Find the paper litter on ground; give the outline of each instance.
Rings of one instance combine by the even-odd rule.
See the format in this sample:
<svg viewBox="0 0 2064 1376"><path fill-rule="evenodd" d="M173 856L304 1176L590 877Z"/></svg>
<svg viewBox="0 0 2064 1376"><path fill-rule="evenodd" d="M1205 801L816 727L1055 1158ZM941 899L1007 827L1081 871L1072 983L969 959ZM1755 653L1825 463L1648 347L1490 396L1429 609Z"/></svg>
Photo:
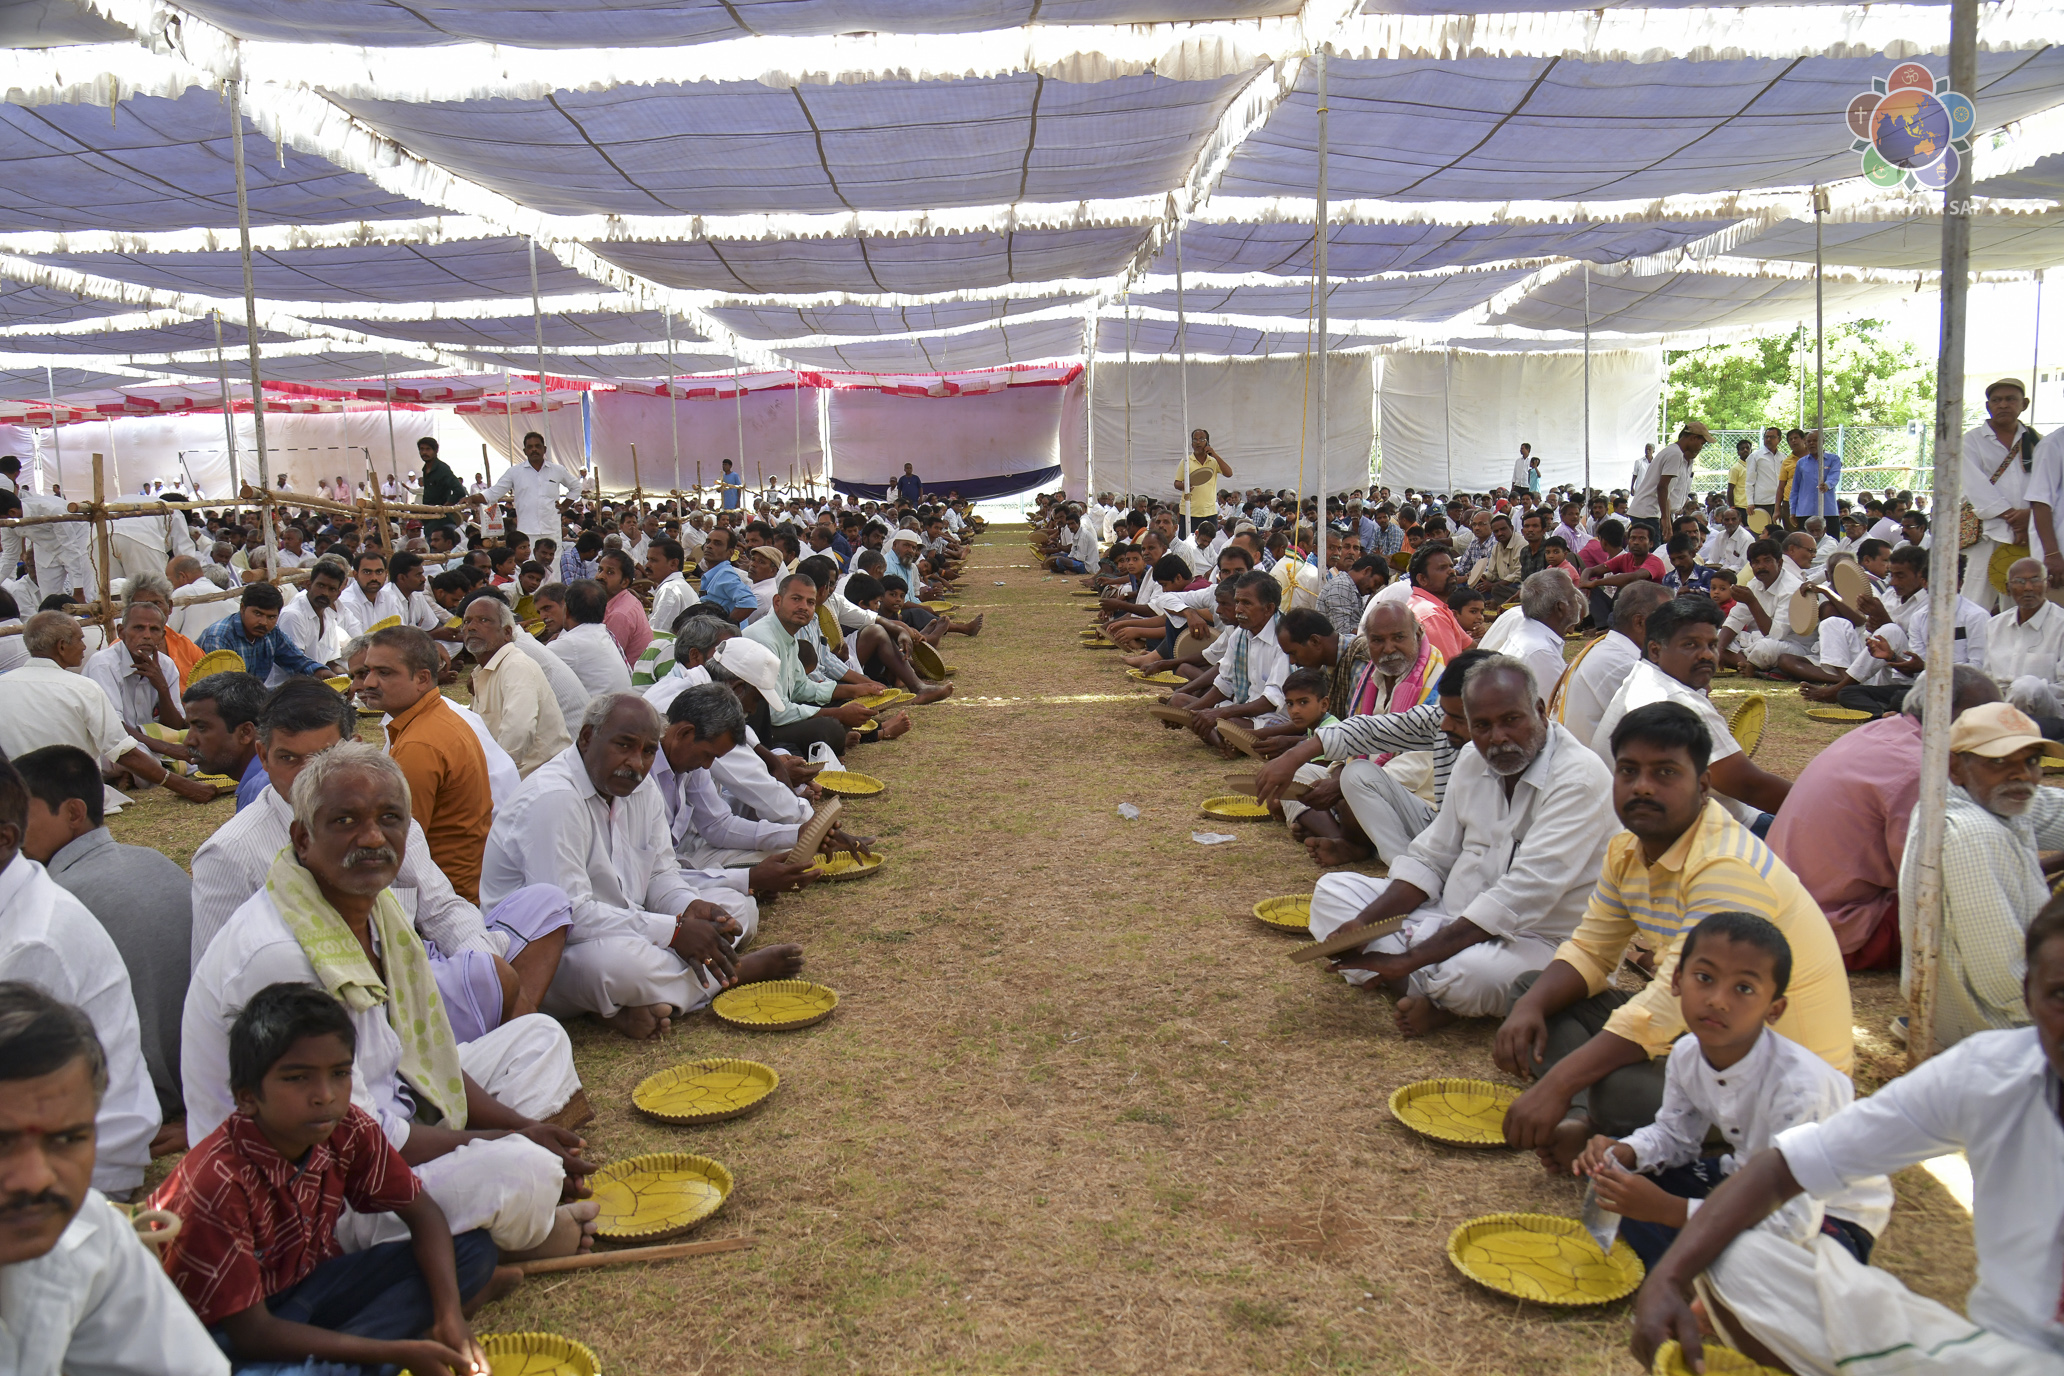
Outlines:
<svg viewBox="0 0 2064 1376"><path fill-rule="evenodd" d="M1209 832L1193 832L1191 839L1201 845L1213 845L1233 841L1237 839L1235 835Z"/></svg>
<svg viewBox="0 0 2064 1376"><path fill-rule="evenodd" d="M1136 820L1141 814L1140 809L1129 803L1121 803L1117 809L1120 815L1127 820Z"/></svg>

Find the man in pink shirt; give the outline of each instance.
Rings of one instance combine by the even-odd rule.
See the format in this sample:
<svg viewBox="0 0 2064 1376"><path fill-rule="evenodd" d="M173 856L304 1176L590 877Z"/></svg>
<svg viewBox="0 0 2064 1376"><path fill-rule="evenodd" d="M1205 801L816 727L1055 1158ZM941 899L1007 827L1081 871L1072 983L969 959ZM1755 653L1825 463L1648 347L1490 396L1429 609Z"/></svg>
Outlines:
<svg viewBox="0 0 2064 1376"><path fill-rule="evenodd" d="M1810 761L1794 782L1769 831L1767 843L1814 897L1834 930L1848 970L1899 968L1899 873L1921 767L1921 716L1925 691L1909 693L1902 710L1845 733ZM1958 665L1954 669L1952 716L2000 698L1990 677L1974 666Z"/></svg>
<svg viewBox="0 0 2064 1376"><path fill-rule="evenodd" d="M631 586L635 573L635 566L629 555L620 549L604 550L598 562L597 580L609 596L604 618L605 627L623 655L628 666L634 666L654 637L644 606Z"/></svg>

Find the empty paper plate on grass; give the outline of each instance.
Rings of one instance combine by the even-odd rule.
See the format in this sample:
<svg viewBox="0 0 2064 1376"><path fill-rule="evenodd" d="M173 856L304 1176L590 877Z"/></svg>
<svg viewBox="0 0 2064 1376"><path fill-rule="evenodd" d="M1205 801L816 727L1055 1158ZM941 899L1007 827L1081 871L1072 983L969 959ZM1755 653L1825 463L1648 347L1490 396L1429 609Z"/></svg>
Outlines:
<svg viewBox="0 0 2064 1376"><path fill-rule="evenodd" d="M596 1219L598 1236L614 1240L656 1241L686 1232L717 1211L733 1188L732 1174L720 1163L697 1154L667 1152L642 1155L604 1166L588 1179L600 1211Z"/></svg>
<svg viewBox="0 0 2064 1376"><path fill-rule="evenodd" d="M600 1376L601 1368L595 1353L583 1344L552 1334L526 1332L479 1335L479 1341L488 1360L488 1376Z"/></svg>
<svg viewBox="0 0 2064 1376"><path fill-rule="evenodd" d="M1310 918L1310 894L1273 897L1258 901L1252 908L1252 915L1263 924L1277 930L1302 934L1309 932Z"/></svg>
<svg viewBox="0 0 2064 1376"><path fill-rule="evenodd" d="M1181 675L1170 671L1161 671L1153 673L1147 673L1138 669L1128 669L1127 676L1138 682L1149 684L1176 687L1185 686L1189 681Z"/></svg>
<svg viewBox="0 0 2064 1376"><path fill-rule="evenodd" d="M879 871L885 863L885 857L877 853L841 851L827 856L820 856L809 868L819 879L834 882L865 878Z"/></svg>
<svg viewBox="0 0 2064 1376"><path fill-rule="evenodd" d="M1782 1376L1777 1369L1763 1365L1735 1350L1721 1346L1708 1338L1702 1344L1704 1365L1707 1376ZM1657 1351L1651 1371L1653 1376L1695 1376L1677 1340L1671 1339L1662 1344Z"/></svg>
<svg viewBox="0 0 2064 1376"><path fill-rule="evenodd" d="M815 776L814 782L826 792L841 797L869 797L879 795L885 791L886 785L883 781L867 774L838 770L825 770Z"/></svg>
<svg viewBox="0 0 2064 1376"><path fill-rule="evenodd" d="M1256 798L1248 795L1222 795L1206 799L1201 806L1202 814L1216 820L1250 822L1267 820L1270 816L1267 807ZM1154 709L1158 712L1166 709Z"/></svg>
<svg viewBox="0 0 2064 1376"><path fill-rule="evenodd" d="M1626 1240L1616 1239L1610 1254L1602 1253L1578 1220L1535 1214L1493 1214L1463 1224L1451 1235L1447 1249L1452 1262L1465 1276L1496 1292L1537 1303L1562 1306L1594 1306L1619 1300L1638 1288L1646 1271Z"/></svg>
<svg viewBox="0 0 2064 1376"><path fill-rule="evenodd" d="M720 1019L737 1026L758 1030L794 1030L810 1026L830 1016L839 1002L838 995L826 986L799 980L779 980L742 985L722 993L712 1002L712 1009Z"/></svg>
<svg viewBox="0 0 2064 1376"><path fill-rule="evenodd" d="M957 609L958 604L941 600L934 600L930 601L923 601L919 605L936 614L942 614Z"/></svg>
<svg viewBox="0 0 2064 1376"><path fill-rule="evenodd" d="M1507 1108L1521 1093L1517 1088L1486 1081L1456 1078L1437 1078L1400 1086L1390 1097L1390 1110L1400 1123L1424 1136L1456 1145L1504 1147L1505 1143L1502 1127Z"/></svg>
<svg viewBox="0 0 2064 1376"><path fill-rule="evenodd" d="M710 1058L668 1067L641 1081L633 1092L633 1104L644 1113L665 1122L682 1125L714 1123L741 1116L759 1105L779 1087L779 1075L768 1066L747 1060L728 1058Z"/></svg>
<svg viewBox="0 0 2064 1376"><path fill-rule="evenodd" d="M1805 714L1809 719L1822 722L1843 723L1853 723L1871 720L1871 714L1863 711L1838 707L1814 707L1806 709Z"/></svg>

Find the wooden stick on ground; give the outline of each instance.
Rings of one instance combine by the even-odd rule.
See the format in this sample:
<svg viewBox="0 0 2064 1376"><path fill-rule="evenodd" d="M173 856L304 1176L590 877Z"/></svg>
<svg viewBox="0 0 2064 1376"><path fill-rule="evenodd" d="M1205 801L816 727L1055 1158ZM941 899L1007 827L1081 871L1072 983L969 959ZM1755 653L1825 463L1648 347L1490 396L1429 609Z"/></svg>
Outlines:
<svg viewBox="0 0 2064 1376"><path fill-rule="evenodd" d="M662 1245L583 1253L565 1257L543 1259L518 1263L518 1269L526 1276L596 1268L620 1264L653 1262L748 1249L757 1243L752 1236L739 1236L704 1242Z"/></svg>

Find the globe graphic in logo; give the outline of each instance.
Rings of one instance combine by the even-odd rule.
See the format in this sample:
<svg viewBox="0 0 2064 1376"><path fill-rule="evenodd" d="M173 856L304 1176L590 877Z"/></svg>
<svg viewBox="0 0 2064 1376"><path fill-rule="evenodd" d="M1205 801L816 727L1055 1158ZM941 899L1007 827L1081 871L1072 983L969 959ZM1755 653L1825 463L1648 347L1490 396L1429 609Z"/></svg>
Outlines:
<svg viewBox="0 0 2064 1376"><path fill-rule="evenodd" d="M1909 88L1892 91L1877 106L1871 118L1870 137L1872 148L1891 166L1909 171L1927 167L1937 162L1949 148L1953 136L1949 111L1935 95L1923 90Z"/></svg>

